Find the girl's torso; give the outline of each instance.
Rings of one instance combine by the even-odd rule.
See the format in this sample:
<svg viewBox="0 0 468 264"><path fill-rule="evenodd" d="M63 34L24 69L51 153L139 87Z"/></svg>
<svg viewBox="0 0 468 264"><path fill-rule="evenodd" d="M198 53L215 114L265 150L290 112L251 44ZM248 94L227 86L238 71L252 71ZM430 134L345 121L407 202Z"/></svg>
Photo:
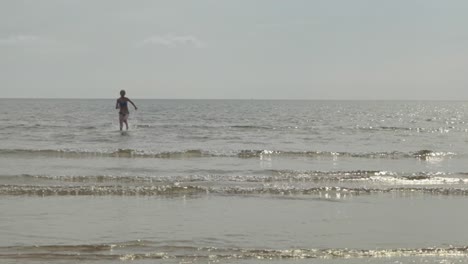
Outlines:
<svg viewBox="0 0 468 264"><path fill-rule="evenodd" d="M128 106L128 99L126 97L122 97L117 100L117 101L119 105L120 111L118 112L125 113L129 113Z"/></svg>

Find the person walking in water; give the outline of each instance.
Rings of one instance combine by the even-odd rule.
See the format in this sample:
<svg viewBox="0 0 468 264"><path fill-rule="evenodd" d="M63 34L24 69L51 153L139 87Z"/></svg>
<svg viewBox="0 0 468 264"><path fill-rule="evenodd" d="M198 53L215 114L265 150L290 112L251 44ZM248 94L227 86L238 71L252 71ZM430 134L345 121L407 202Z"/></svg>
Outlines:
<svg viewBox="0 0 468 264"><path fill-rule="evenodd" d="M127 131L128 129L128 120L127 122L129 115L128 102L130 102L136 110L138 109L136 106L129 98L125 97L126 92L124 91L126 90L121 90L120 93L121 97L117 99L116 105L116 109L119 109L119 115L120 129L122 132L124 122L126 126Z"/></svg>

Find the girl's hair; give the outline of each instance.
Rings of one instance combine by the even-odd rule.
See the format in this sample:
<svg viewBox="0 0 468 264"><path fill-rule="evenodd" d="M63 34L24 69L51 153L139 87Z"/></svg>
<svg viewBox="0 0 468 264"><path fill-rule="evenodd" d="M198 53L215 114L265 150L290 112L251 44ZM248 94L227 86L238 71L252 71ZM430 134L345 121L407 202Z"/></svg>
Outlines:
<svg viewBox="0 0 468 264"><path fill-rule="evenodd" d="M121 96L124 96L126 94L125 90L121 90L120 93Z"/></svg>

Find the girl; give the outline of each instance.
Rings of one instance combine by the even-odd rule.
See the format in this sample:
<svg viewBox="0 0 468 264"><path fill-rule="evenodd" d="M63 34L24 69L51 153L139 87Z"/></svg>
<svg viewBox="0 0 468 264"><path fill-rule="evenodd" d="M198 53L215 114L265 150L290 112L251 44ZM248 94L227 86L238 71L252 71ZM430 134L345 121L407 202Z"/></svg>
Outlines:
<svg viewBox="0 0 468 264"><path fill-rule="evenodd" d="M124 91L126 90L121 90L120 93L121 97L117 99L116 105L116 109L119 109L119 115L120 129L122 132L124 122L126 126L126 130L128 130L128 122L127 122L129 115L128 102L130 102L136 110L138 109L136 106L129 98L125 97L126 92Z"/></svg>

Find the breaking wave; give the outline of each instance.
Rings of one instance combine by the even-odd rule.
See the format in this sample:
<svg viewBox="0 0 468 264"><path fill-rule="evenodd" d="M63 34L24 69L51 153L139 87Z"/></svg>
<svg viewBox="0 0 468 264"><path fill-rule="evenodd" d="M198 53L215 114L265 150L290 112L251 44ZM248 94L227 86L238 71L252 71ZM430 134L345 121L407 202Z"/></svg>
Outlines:
<svg viewBox="0 0 468 264"><path fill-rule="evenodd" d="M51 261L58 260L118 260L123 261L161 259L187 260L194 259L211 261L235 259L247 260L252 259L269 259L309 259L313 258L324 259L362 258L403 257L468 257L468 246L454 247L405 248L387 249L343 249L339 248L317 249L262 249L240 248L196 247L191 246L169 245L147 241L130 241L130 242L88 245L56 245L34 246L22 246L0 247L0 258L18 260L47 260Z"/></svg>
<svg viewBox="0 0 468 264"><path fill-rule="evenodd" d="M0 195L8 195L17 196L21 195L42 196L148 196L174 196L218 194L223 195L314 195L335 197L339 198L348 195L357 195L387 193L414 193L438 195L460 195L464 196L468 195L468 188L426 187L383 187L379 188L357 187L327 186L305 187L285 185L269 184L261 186L250 187L240 186L222 186L214 187L198 185L187 185L175 183L167 185L139 186L124 186L120 185L104 186L89 186L85 185L79 186L48 186L26 185L0 185Z"/></svg>
<svg viewBox="0 0 468 264"><path fill-rule="evenodd" d="M7 181L9 182L48 181L71 182L76 183L117 183L124 184L129 183L140 184L163 183L177 183L206 182L217 183L221 182L270 183L280 182L295 183L359 183L363 185L367 183L372 183L398 185L437 185L468 184L468 173L423 172L418 172L406 173L387 171L358 170L354 171L312 171L290 170L266 170L264 171L254 171L249 175L239 175L227 174L223 171L217 171L214 173L199 171L199 173L174 176L125 176L103 175L35 175L28 174L14 175L0 175L0 183Z"/></svg>
<svg viewBox="0 0 468 264"><path fill-rule="evenodd" d="M268 180L275 181L281 180L288 181L303 181L326 182L357 182L355 181L374 183L383 183L399 185L427 185L450 184L464 184L468 183L467 173L456 173L434 172L421 172L403 173L387 171L368 171L364 170L350 171L328 171L324 172L320 171L306 171L284 170L273 170L273 176Z"/></svg>
<svg viewBox="0 0 468 264"><path fill-rule="evenodd" d="M131 149L102 150L92 151L72 149L0 149L0 155L6 156L13 155L45 156L50 157L77 158L100 157L133 158L156 158L179 159L211 157L227 157L250 158L273 157L297 157L320 158L335 158L340 157L357 158L380 159L395 159L414 158L424 160L435 158L451 158L457 155L456 153L439 151L425 150L421 150L413 152L401 152L397 151L385 152L369 152L363 153L341 152L319 151L292 151L270 150L241 150L237 152L223 152L203 150L197 149L180 151L164 152L154 152L145 150Z"/></svg>

